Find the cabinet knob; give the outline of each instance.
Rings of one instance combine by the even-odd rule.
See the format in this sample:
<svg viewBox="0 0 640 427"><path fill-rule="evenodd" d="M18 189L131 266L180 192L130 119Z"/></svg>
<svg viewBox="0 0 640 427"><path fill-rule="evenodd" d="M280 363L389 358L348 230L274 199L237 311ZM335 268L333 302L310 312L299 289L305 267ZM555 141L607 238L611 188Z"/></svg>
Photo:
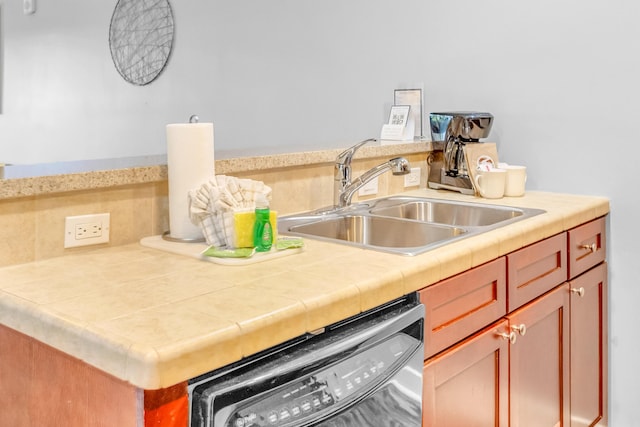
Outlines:
<svg viewBox="0 0 640 427"><path fill-rule="evenodd" d="M571 288L570 291L575 294L576 294L581 297L582 297L585 295L585 291L584 287L579 287L581 288Z"/></svg>
<svg viewBox="0 0 640 427"><path fill-rule="evenodd" d="M526 334L526 326L525 324L522 324L518 325L512 325L511 327L512 331L519 333L522 337L523 336Z"/></svg>
<svg viewBox="0 0 640 427"><path fill-rule="evenodd" d="M512 345L516 343L517 337L516 333L512 331L513 332L496 332L496 335L504 339L504 340L508 340Z"/></svg>
<svg viewBox="0 0 640 427"><path fill-rule="evenodd" d="M597 247L596 243L593 243L589 245L587 244L586 244L579 246L583 249L589 250L591 253L595 253L597 251Z"/></svg>

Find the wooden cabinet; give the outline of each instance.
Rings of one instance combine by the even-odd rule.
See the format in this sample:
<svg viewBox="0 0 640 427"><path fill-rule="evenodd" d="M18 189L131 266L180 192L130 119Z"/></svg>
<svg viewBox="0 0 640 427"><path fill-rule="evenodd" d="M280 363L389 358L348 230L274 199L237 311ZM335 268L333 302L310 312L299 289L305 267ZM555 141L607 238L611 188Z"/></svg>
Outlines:
<svg viewBox="0 0 640 427"><path fill-rule="evenodd" d="M423 371L423 427L443 427L504 426L508 425L508 388L509 384L508 373L509 341L499 337L500 331L508 330L508 320L503 320L492 325L459 344L426 362Z"/></svg>
<svg viewBox="0 0 640 427"><path fill-rule="evenodd" d="M564 425L569 415L569 292L566 284L519 309L505 318L427 361L424 366L423 377L424 384L423 427L494 426L546 426L551 427Z"/></svg>
<svg viewBox="0 0 640 427"><path fill-rule="evenodd" d="M517 340L510 345L509 384L510 427L545 427L564 426L569 418L569 296L568 285L564 284L507 316L511 331L517 334Z"/></svg>
<svg viewBox="0 0 640 427"><path fill-rule="evenodd" d="M607 264L603 263L570 281L571 293L571 335L571 427L596 426L607 426L607 420L607 285Z"/></svg>
<svg viewBox="0 0 640 427"><path fill-rule="evenodd" d="M586 271L590 268L604 261L606 257L606 226L605 217L602 217L574 228L568 231L568 261L569 278L573 278Z"/></svg>
<svg viewBox="0 0 640 427"><path fill-rule="evenodd" d="M21 333L0 325L0 426L83 427L151 427L186 427L188 418L187 382L159 390L141 390L96 368Z"/></svg>
<svg viewBox="0 0 640 427"><path fill-rule="evenodd" d="M512 311L555 287L567 279L567 235L562 233L516 251L507 255L508 271L508 311Z"/></svg>
<svg viewBox="0 0 640 427"><path fill-rule="evenodd" d="M425 359L443 350L493 322L506 314L506 261L503 257L438 283L419 292L420 300L425 306Z"/></svg>
<svg viewBox="0 0 640 427"><path fill-rule="evenodd" d="M570 426L607 426L607 287L605 218L601 218L508 254L504 257L421 290L420 297L426 308L423 425L434 427L480 426L545 427ZM504 305L506 295L506 311L495 309Z"/></svg>
<svg viewBox="0 0 640 427"><path fill-rule="evenodd" d="M606 221L603 217L584 224L568 231L568 264L571 293L571 427L594 426L606 426L608 422L607 416L608 402L607 371L608 361L607 332L608 328L607 301L608 287L607 283L606 244Z"/></svg>

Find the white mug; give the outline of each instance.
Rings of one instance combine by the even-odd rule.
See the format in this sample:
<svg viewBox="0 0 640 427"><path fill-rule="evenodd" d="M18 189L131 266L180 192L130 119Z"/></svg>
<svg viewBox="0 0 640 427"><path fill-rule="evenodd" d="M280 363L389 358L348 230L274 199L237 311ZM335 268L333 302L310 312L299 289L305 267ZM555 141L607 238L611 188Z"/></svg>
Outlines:
<svg viewBox="0 0 640 427"><path fill-rule="evenodd" d="M508 165L503 167L506 171L506 178L504 196L515 197L523 196L525 192L525 184L527 179L526 168L525 166Z"/></svg>
<svg viewBox="0 0 640 427"><path fill-rule="evenodd" d="M503 169L492 169L487 171L478 171L475 180L476 187L481 196L485 198L497 199L503 197L505 189L507 171Z"/></svg>

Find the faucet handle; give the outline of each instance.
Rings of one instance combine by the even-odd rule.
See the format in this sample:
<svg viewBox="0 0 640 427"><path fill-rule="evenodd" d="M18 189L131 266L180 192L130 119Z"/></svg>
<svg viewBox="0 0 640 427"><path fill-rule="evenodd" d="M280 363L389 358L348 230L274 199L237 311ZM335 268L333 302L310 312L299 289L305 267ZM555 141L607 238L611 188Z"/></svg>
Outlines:
<svg viewBox="0 0 640 427"><path fill-rule="evenodd" d="M337 156L336 164L350 164L355 153L359 148L368 143L378 141L374 138L370 138L362 141L356 144L345 150Z"/></svg>

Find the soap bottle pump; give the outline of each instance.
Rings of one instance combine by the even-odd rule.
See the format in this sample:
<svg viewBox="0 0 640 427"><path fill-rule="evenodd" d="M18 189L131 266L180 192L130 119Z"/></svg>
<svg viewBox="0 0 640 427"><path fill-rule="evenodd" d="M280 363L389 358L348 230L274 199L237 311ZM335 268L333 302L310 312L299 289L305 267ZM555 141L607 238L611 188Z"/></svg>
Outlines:
<svg viewBox="0 0 640 427"><path fill-rule="evenodd" d="M267 252L271 250L273 239L273 232L270 220L270 210L267 198L262 193L256 197L255 220L253 238L253 242L257 252Z"/></svg>

